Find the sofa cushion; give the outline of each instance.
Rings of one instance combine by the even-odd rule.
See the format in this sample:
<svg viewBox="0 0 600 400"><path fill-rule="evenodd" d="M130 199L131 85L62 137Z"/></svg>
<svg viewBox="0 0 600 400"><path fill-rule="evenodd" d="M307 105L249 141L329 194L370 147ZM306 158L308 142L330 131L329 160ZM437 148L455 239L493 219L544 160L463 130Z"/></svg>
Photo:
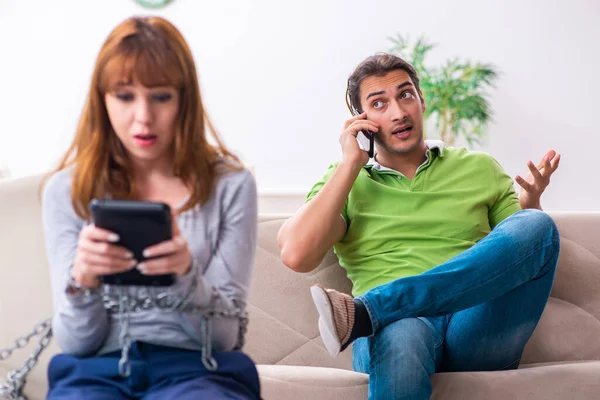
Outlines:
<svg viewBox="0 0 600 400"><path fill-rule="evenodd" d="M533 334L525 348L522 358L522 363L559 362L581 360L600 360L600 321L583 309L568 302L551 297Z"/></svg>
<svg viewBox="0 0 600 400"><path fill-rule="evenodd" d="M600 320L600 258L585 247L563 236L561 239L561 246L559 260L559 265L557 270L551 296L567 301L583 309L592 315L598 320Z"/></svg>
<svg viewBox="0 0 600 400"><path fill-rule="evenodd" d="M265 399L317 399L340 400L366 400L368 395L368 375L351 371L333 368L288 366L280 365L259 365L258 370L260 375L262 395Z"/></svg>
<svg viewBox="0 0 600 400"><path fill-rule="evenodd" d="M600 301L600 259L586 248L564 237L561 240L561 252L551 297L537 326L525 349L522 360L523 363L586 360L600 360Z"/></svg>
<svg viewBox="0 0 600 400"><path fill-rule="evenodd" d="M351 283L347 278L344 269L340 267L333 252L329 252L318 268L309 273L299 274L289 269L281 262L279 249L276 240L277 233L285 218L276 220L260 222L258 229L258 244L256 252L256 267L251 284L248 309L250 319L246 344L244 349L258 364L309 365L336 368L351 369L351 351L346 351L334 359L327 352L321 340L316 322L319 317L312 302L309 289L312 284L319 283L349 293L351 289Z"/></svg>
<svg viewBox="0 0 600 400"><path fill-rule="evenodd" d="M530 368L506 371L481 372L442 373L434 375L432 379L433 387L432 400L454 400L475 399L498 400L515 400L519 399L538 400L556 399L585 400L597 399L600 392L600 361L590 361L588 362L538 366Z"/></svg>
<svg viewBox="0 0 600 400"><path fill-rule="evenodd" d="M518 370L485 372L440 373L432 377L433 391L432 400L454 400L475 399L498 400L520 399L541 400L552 398L558 399L581 400L595 399L600 389L600 361L581 362L538 365ZM264 399L338 399L343 400L366 399L368 392L368 375L331 368L258 365Z"/></svg>

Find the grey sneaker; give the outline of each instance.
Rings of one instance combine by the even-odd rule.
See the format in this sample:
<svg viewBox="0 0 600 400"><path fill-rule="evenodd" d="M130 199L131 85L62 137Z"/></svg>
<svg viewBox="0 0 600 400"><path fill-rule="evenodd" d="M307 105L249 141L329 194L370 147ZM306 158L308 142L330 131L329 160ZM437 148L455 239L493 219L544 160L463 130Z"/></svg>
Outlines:
<svg viewBox="0 0 600 400"><path fill-rule="evenodd" d="M315 285L311 287L311 294L319 315L318 324L321 336L328 351L334 358L347 347L355 320L355 308L352 297L344 293L331 289L327 289L320 285Z"/></svg>

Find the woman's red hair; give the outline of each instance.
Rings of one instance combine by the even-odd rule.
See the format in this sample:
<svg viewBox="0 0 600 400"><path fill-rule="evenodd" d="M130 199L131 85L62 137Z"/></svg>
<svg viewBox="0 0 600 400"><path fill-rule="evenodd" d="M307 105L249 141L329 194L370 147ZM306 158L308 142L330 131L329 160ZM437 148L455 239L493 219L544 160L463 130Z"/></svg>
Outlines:
<svg viewBox="0 0 600 400"><path fill-rule="evenodd" d="M136 189L132 177L132 169L125 150L110 124L104 97L118 81L131 82L134 78L146 87L167 85L176 87L180 94L180 106L173 148L173 171L187 186L192 195L180 211L184 211L204 202L210 197L220 170L217 165L224 160L234 169L242 168L239 159L226 149L207 116L202 103L195 63L190 50L181 34L171 23L160 17L133 17L124 21L111 32L99 52L91 80L88 97L81 115L74 139L55 172L72 166L71 200L76 213L83 219L89 219L90 213L88 206L92 199L110 197L122 199L135 199ZM210 144L207 139L207 129L211 134L215 144Z"/></svg>

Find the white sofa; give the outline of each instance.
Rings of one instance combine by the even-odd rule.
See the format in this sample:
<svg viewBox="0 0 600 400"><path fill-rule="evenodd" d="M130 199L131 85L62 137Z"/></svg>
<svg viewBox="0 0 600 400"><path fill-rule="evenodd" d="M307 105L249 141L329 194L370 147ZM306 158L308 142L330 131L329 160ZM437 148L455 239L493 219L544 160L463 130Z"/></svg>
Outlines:
<svg viewBox="0 0 600 400"><path fill-rule="evenodd" d="M540 399L600 399L600 213L552 213L562 235L560 261L552 296L539 324L525 351L520 369L511 371L452 373L437 374L432 378L434 390L433 399ZM349 293L351 286L333 253L329 253L319 268L308 274L296 274L282 265L276 241L276 233L287 216L263 215L260 220L256 271L254 275L249 305L250 323L245 349L258 364L264 399L311 399L350 400L367 398L368 376L351 371L351 351L346 351L334 360L328 355L319 337L316 312L311 302L308 287L317 282ZM47 263L45 256L40 218L41 214L38 192L39 176L0 182L0 350L11 344L14 338L27 332L38 322L50 316L52 311ZM53 342L31 374L25 392L32 399L43 399L47 389L46 370L48 359L59 350ZM0 361L0 383L4 382L7 371L20 365L35 345L31 344L5 361Z"/></svg>

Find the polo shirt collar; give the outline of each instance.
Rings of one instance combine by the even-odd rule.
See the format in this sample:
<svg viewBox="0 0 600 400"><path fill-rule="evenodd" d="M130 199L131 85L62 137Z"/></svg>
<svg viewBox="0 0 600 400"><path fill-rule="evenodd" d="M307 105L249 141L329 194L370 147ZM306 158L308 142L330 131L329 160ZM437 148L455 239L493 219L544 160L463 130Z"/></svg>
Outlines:
<svg viewBox="0 0 600 400"><path fill-rule="evenodd" d="M425 143L428 150L426 153L427 161L429 158L429 151L434 149L438 149L438 154L441 158L444 154L445 145L443 141L439 140L425 140ZM372 168L378 171L391 171L398 172L380 164L374 158L371 164Z"/></svg>

